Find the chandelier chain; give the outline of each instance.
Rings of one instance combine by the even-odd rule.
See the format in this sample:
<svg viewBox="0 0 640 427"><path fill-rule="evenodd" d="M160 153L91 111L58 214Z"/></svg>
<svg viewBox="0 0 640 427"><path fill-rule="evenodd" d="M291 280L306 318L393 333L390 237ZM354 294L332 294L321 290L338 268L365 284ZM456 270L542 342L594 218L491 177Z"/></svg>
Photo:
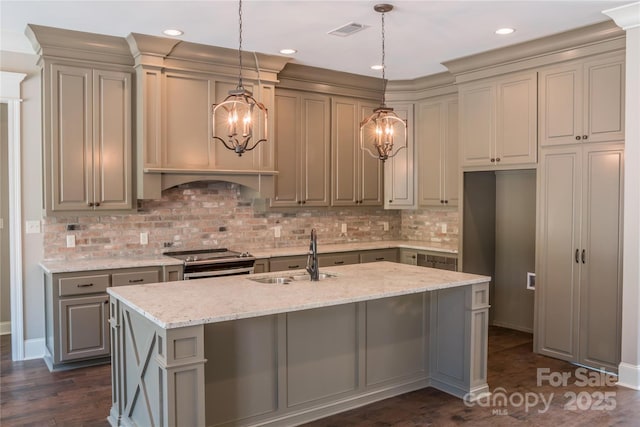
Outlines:
<svg viewBox="0 0 640 427"><path fill-rule="evenodd" d="M239 84L238 88L243 88L242 77L242 71L243 67L242 58L242 27L243 23L242 18L242 0L239 0L238 14L239 18L239 46L238 50L239 64Z"/></svg>
<svg viewBox="0 0 640 427"><path fill-rule="evenodd" d="M386 72L385 61L385 15L384 11L381 15L382 47L382 76L383 84L382 103L383 107L386 103L386 98L385 94L386 90L386 75L385 70Z"/></svg>

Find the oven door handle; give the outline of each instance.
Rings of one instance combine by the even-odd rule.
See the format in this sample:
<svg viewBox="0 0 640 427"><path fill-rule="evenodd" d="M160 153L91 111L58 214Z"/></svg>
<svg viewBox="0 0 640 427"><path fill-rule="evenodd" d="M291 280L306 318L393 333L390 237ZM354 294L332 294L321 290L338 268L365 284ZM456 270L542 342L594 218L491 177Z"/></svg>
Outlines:
<svg viewBox="0 0 640 427"><path fill-rule="evenodd" d="M184 279L196 278L201 277L210 277L223 276L243 274L252 274L255 268L251 267L247 267L245 268L227 269L215 271L208 271L188 273L184 273Z"/></svg>

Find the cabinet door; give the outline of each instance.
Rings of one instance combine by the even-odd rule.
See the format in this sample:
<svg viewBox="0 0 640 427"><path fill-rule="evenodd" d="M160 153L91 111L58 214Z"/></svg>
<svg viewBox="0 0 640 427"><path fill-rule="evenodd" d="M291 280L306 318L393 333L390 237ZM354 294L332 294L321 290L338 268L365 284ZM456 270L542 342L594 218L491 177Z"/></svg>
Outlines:
<svg viewBox="0 0 640 427"><path fill-rule="evenodd" d="M358 252L345 252L341 253L319 254L318 257L318 261L319 267L327 267L343 265L347 265L356 264L360 263L360 256Z"/></svg>
<svg viewBox="0 0 640 427"><path fill-rule="evenodd" d="M199 169L212 169L215 165L212 144L223 144L217 141L211 142L212 128L210 114L214 98L215 81L204 77L169 72L165 74L164 79L162 134L163 134L163 166L170 168Z"/></svg>
<svg viewBox="0 0 640 427"><path fill-rule="evenodd" d="M50 206L53 211L84 210L91 209L88 204L93 203L93 126L92 69L53 64L51 68L50 82L45 82L45 86L51 83L51 117L45 117L45 125L50 119L51 127L51 136L50 158L46 159L50 163L45 170L51 170L51 176L46 177L45 185L52 186L45 190L45 194L51 194Z"/></svg>
<svg viewBox="0 0 640 427"><path fill-rule="evenodd" d="M355 123L355 139L353 143L356 150L356 157L358 164L353 166L358 166L356 179L357 187L357 204L371 206L381 206L383 203L383 165L381 161L360 149L360 129L359 131L360 122L372 114L374 109L379 105L360 101L358 104L358 109L360 113Z"/></svg>
<svg viewBox="0 0 640 427"><path fill-rule="evenodd" d="M394 132L395 135L404 135L405 131L407 134L406 148L402 149L393 157L384 161L384 197L386 209L414 207L414 146L413 129L415 129L414 110L413 104L389 104L394 110L399 117L408 121L407 129L403 129L401 124L396 124ZM404 144L404 141L398 141L394 144ZM362 153L367 157L371 157L366 153Z"/></svg>
<svg viewBox="0 0 640 427"><path fill-rule="evenodd" d="M358 199L357 184L359 145L355 143L359 136L359 130L356 125L359 117L357 101L346 98L332 98L332 142L332 202L332 206L348 206L355 205Z"/></svg>
<svg viewBox="0 0 640 427"><path fill-rule="evenodd" d="M579 295L579 277L580 267L578 250L580 246L580 214L582 206L581 195L581 147L575 146L562 149L555 148L542 150L538 184L539 195L536 254L538 279L536 285L537 328L536 333L537 348L540 353L561 359L575 361L578 353Z"/></svg>
<svg viewBox="0 0 640 427"><path fill-rule="evenodd" d="M60 361L91 358L110 355L108 319L108 295L98 295L97 296L61 299L59 303L61 352Z"/></svg>
<svg viewBox="0 0 640 427"><path fill-rule="evenodd" d="M446 148L444 143L445 131L442 127L444 120L444 112L440 102L419 103L416 120L418 161L417 165L419 181L419 204L425 206L441 206L444 199L441 180L444 166L443 157L443 152Z"/></svg>
<svg viewBox="0 0 640 427"><path fill-rule="evenodd" d="M623 55L619 55L613 58L608 57L588 62L584 66L584 90L585 98L583 142L620 141L624 139L624 106L625 64Z"/></svg>
<svg viewBox="0 0 640 427"><path fill-rule="evenodd" d="M581 273L580 294L580 352L579 363L598 368L604 367L616 371L620 360L622 268L622 238L623 184L623 145L612 144L601 147L588 145L584 146L583 166L582 235Z"/></svg>
<svg viewBox="0 0 640 427"><path fill-rule="evenodd" d="M495 133L495 86L492 82L479 85L472 85L460 88L460 126L462 166L485 166L495 164L490 160L495 157L494 149Z"/></svg>
<svg viewBox="0 0 640 427"><path fill-rule="evenodd" d="M458 187L460 171L459 164L458 111L458 103L457 98L445 101L446 117L446 124L445 145L443 151L443 156L442 166L443 170L441 178L443 180L442 187L443 198L446 206L458 206Z"/></svg>
<svg viewBox="0 0 640 427"><path fill-rule="evenodd" d="M539 123L540 145L544 146L576 143L581 140L582 128L582 105L583 101L582 76L582 67L578 64L572 64L565 66L557 67L539 72Z"/></svg>
<svg viewBox="0 0 640 427"><path fill-rule="evenodd" d="M536 163L537 157L537 77L535 72L526 75L514 77L508 80L499 82L497 86L497 115L495 161L495 165Z"/></svg>
<svg viewBox="0 0 640 427"><path fill-rule="evenodd" d="M278 91L275 97L275 107L276 111L274 129L274 141L276 145L275 156L275 167L278 173L275 177L275 195L271 202L271 206L297 206L299 201L299 189L301 178L300 163L299 159L301 147L299 143L300 135L300 95L289 91Z"/></svg>
<svg viewBox="0 0 640 427"><path fill-rule="evenodd" d="M309 206L328 206L330 201L330 146L331 142L330 121L330 98L325 96L310 94L304 94L301 100L302 114L301 163L303 181L301 185L301 196L302 204Z"/></svg>
<svg viewBox="0 0 640 427"><path fill-rule="evenodd" d="M93 75L94 122L93 133L93 171L93 200L97 209L132 209L132 162L131 125L131 74L121 72L94 70Z"/></svg>

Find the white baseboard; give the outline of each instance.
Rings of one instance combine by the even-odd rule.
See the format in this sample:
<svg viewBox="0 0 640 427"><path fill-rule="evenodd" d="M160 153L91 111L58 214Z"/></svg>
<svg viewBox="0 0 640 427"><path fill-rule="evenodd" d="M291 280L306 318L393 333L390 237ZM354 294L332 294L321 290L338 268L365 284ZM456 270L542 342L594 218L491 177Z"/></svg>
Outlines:
<svg viewBox="0 0 640 427"><path fill-rule="evenodd" d="M11 334L11 322L9 321L3 321L5 322L0 322L0 335L6 335Z"/></svg>
<svg viewBox="0 0 640 427"><path fill-rule="evenodd" d="M636 390L640 390L640 365L632 365L624 362L620 362L618 370L618 380L617 385L629 388Z"/></svg>
<svg viewBox="0 0 640 427"><path fill-rule="evenodd" d="M24 341L24 360L33 359L43 358L45 353L45 338L40 338L38 339L32 339Z"/></svg>

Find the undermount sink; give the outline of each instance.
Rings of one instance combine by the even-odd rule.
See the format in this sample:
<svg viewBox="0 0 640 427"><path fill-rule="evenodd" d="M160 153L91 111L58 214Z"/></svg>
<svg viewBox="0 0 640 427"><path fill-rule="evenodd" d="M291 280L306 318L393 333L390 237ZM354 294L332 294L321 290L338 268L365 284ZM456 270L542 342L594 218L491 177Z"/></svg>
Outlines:
<svg viewBox="0 0 640 427"><path fill-rule="evenodd" d="M270 284L281 284L285 285L295 281L310 281L310 275L307 273L298 273L300 274L295 274L283 276L271 276L253 277L249 279L259 283ZM336 275L331 273L319 273L319 279L321 280L336 277Z"/></svg>

